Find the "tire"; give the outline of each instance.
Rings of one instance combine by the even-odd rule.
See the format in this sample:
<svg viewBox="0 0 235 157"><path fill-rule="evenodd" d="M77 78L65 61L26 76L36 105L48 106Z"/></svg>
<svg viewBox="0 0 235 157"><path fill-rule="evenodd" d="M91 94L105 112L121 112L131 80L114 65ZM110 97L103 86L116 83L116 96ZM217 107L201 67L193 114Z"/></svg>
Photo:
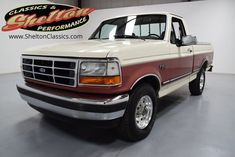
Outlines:
<svg viewBox="0 0 235 157"><path fill-rule="evenodd" d="M131 141L138 141L146 137L151 131L156 117L157 107L157 98L156 93L152 86L148 84L139 84L133 91L130 95L130 99L127 106L126 111L123 118L122 119L118 128L118 132L120 136L121 137L126 140ZM147 116L142 119L144 119L146 123L140 123L143 121L140 117L144 114L145 116L145 112ZM152 113L151 110L151 101L152 103ZM143 109L143 110L141 113L141 109ZM147 107L143 107L141 106L146 106Z"/></svg>
<svg viewBox="0 0 235 157"><path fill-rule="evenodd" d="M203 69L201 69L197 76L197 78L189 83L189 89L192 95L201 95L204 89L205 85L206 76L205 75L205 70Z"/></svg>

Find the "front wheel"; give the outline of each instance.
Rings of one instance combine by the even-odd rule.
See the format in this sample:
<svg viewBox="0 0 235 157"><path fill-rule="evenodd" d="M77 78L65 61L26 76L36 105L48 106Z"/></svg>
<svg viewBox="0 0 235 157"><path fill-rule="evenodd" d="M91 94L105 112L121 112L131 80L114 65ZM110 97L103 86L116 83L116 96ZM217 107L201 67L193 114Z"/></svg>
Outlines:
<svg viewBox="0 0 235 157"><path fill-rule="evenodd" d="M204 90L206 77L205 76L205 71L204 69L200 69L202 70L198 73L197 78L189 83L189 89L192 95L201 95L203 91Z"/></svg>
<svg viewBox="0 0 235 157"><path fill-rule="evenodd" d="M137 86L132 93L131 93L129 102L126 111L118 129L120 136L127 140L132 141L137 141L142 139L146 137L150 132L153 126L155 120L157 108L157 100L156 93L152 86L148 84L142 84L138 86Z"/></svg>

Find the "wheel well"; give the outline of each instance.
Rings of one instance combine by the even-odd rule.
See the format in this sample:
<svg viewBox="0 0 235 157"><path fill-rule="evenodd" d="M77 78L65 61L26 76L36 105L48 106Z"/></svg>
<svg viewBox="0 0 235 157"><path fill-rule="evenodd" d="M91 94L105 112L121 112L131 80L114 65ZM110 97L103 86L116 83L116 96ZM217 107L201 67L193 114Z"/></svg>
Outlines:
<svg viewBox="0 0 235 157"><path fill-rule="evenodd" d="M132 88L133 89L137 87L137 86L141 84L146 83L150 84L154 89L157 93L160 89L160 80L155 76L147 76L145 77L144 77L137 81Z"/></svg>
<svg viewBox="0 0 235 157"><path fill-rule="evenodd" d="M208 61L205 61L202 66L202 67L205 71L208 65Z"/></svg>

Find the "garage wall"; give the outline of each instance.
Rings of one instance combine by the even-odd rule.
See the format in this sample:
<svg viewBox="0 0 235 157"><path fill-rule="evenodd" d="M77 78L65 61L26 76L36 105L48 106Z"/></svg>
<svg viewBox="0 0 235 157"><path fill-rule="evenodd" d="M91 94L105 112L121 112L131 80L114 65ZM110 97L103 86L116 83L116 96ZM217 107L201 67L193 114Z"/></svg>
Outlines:
<svg viewBox="0 0 235 157"><path fill-rule="evenodd" d="M162 11L166 11L174 13L183 16L188 24L188 26L190 33L197 36L199 41L206 42L211 42L214 47L214 67L213 71L219 73L231 73L235 74L235 61L234 63L235 55L235 37L234 39L235 31L234 27L235 25L235 1L231 0L210 0L206 1L201 1L182 3L176 3L156 5L133 7L119 8L98 10L93 14L91 15L91 19L85 28L80 30L81 32L84 31L84 37L89 37L96 27L103 19L111 18L116 16L129 14L148 13Z"/></svg>
<svg viewBox="0 0 235 157"><path fill-rule="evenodd" d="M149 5L158 4L175 3L182 2L193 1L197 1L195 0L83 0L82 2L82 6L85 7L96 7L96 9L100 9L115 8L121 7L138 6Z"/></svg>
<svg viewBox="0 0 235 157"><path fill-rule="evenodd" d="M48 1L56 3L66 4L76 6L78 6L78 0L48 0Z"/></svg>

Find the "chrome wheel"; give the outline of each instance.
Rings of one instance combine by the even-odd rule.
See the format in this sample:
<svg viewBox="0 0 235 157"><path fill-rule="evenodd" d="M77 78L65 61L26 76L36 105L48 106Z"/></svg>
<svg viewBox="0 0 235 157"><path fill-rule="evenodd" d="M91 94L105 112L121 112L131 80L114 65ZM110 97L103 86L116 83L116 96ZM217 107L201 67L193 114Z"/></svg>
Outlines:
<svg viewBox="0 0 235 157"><path fill-rule="evenodd" d="M201 91L204 87L205 79L205 74L203 72L200 77L200 82L199 87L200 85L200 89Z"/></svg>
<svg viewBox="0 0 235 157"><path fill-rule="evenodd" d="M153 103L151 97L147 95L146 95L142 97L141 97L136 107L135 116L135 121L136 125L139 129L143 129L147 127L151 120L153 112Z"/></svg>

